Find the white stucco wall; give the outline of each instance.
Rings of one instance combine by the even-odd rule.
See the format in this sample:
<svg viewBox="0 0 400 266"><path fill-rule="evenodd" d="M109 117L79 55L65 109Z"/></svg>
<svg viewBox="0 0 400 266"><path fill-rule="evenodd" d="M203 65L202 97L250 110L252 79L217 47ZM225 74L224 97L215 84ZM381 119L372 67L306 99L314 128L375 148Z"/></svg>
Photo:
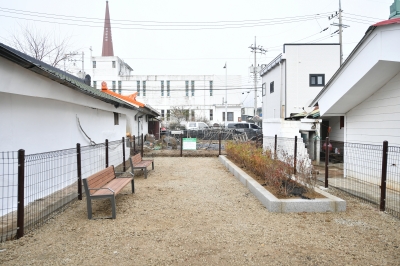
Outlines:
<svg viewBox="0 0 400 266"><path fill-rule="evenodd" d="M311 102L317 95L323 87L310 87L309 80L309 74L325 74L325 85L341 65L339 56L340 52L340 48L339 45L285 45L286 65L286 77L287 83L286 88L287 92L286 99L286 118L292 113L297 113L302 112L304 108L307 112L312 111L312 107L308 107Z"/></svg>
<svg viewBox="0 0 400 266"><path fill-rule="evenodd" d="M281 61L281 63L277 65L265 75L263 75L262 80L262 84L265 84L265 94L263 97L263 118L267 119L276 118L282 118L283 114L282 113L282 107L285 103L284 101L285 81L284 77L285 65L285 61ZM271 82L274 82L274 92L270 94L270 86Z"/></svg>
<svg viewBox="0 0 400 266"><path fill-rule="evenodd" d="M25 149L28 154L71 148L75 147L77 142L84 146L89 143L87 139L81 132L77 123L77 117L79 117L82 127L94 142L103 142L106 138L110 140L118 140L126 135L126 115L130 114L134 115L135 111L123 108L116 108L112 105L93 98L21 67L0 57L0 78L4 85L0 87L0 119L2 130L0 130L0 151L9 151L21 149ZM121 114L118 125L114 125L114 112Z"/></svg>

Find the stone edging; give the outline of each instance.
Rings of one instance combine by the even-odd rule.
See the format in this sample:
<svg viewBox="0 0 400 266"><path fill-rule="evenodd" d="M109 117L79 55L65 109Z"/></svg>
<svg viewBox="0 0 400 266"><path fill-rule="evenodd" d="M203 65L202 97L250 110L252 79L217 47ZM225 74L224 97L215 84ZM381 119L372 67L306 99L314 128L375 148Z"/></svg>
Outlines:
<svg viewBox="0 0 400 266"><path fill-rule="evenodd" d="M342 212L346 211L346 201L332 195L318 188L314 188L317 192L325 196L327 198L309 200L305 199L279 199L277 198L241 169L224 156L219 156L220 161L242 184L246 186L261 203L271 212L283 213L298 212Z"/></svg>

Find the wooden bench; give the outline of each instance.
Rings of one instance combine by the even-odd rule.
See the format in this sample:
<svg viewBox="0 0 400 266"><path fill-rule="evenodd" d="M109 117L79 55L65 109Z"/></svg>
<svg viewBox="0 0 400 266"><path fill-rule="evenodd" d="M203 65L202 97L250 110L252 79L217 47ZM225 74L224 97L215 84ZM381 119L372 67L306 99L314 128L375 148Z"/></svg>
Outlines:
<svg viewBox="0 0 400 266"><path fill-rule="evenodd" d="M134 176L134 170L136 169L140 169L144 171L145 173L145 180L147 177L147 168L151 163L152 167L152 170L154 170L154 161L152 160L142 160L142 158L140 154L136 154L136 155L130 157L129 160L131 168L131 175Z"/></svg>
<svg viewBox="0 0 400 266"><path fill-rule="evenodd" d="M94 199L108 198L111 200L112 212L112 219L116 219L116 210L115 197L125 186L131 182L132 189L132 193L134 193L134 181L133 177L116 178L114 170L114 166L110 166L94 174L83 180L84 187L86 195L87 201L88 219L92 219L92 207L91 200Z"/></svg>

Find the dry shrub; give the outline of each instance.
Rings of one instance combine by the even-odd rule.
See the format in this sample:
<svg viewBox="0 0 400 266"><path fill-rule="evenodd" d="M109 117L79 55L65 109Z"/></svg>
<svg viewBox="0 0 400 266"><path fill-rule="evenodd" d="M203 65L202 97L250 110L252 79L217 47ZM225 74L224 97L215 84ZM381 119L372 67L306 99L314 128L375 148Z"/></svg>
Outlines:
<svg viewBox="0 0 400 266"><path fill-rule="evenodd" d="M229 158L241 167L264 179L266 185L271 186L281 195L286 197L292 194L293 190L300 187L305 192L312 192L316 182L316 178L311 175L312 171L311 166L306 160L297 160L297 172L295 177L293 174L293 160L295 159L284 151L280 151L279 159L275 159L270 149L265 151L255 146L255 144L249 142L241 143L232 141L227 143L226 150Z"/></svg>

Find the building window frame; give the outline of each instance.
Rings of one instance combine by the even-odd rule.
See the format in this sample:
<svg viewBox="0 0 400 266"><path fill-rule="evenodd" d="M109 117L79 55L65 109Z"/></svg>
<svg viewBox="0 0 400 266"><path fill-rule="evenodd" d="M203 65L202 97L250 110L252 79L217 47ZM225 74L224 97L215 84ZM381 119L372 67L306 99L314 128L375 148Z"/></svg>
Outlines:
<svg viewBox="0 0 400 266"><path fill-rule="evenodd" d="M112 91L115 92L116 90L116 81L112 81Z"/></svg>
<svg viewBox="0 0 400 266"><path fill-rule="evenodd" d="M165 112L162 108L161 113L161 117L163 120L165 116Z"/></svg>
<svg viewBox="0 0 400 266"><path fill-rule="evenodd" d="M209 112L210 121L213 121L213 109L210 109Z"/></svg>
<svg viewBox="0 0 400 266"><path fill-rule="evenodd" d="M234 112L227 112L227 121L234 121Z"/></svg>
<svg viewBox="0 0 400 266"><path fill-rule="evenodd" d="M325 74L309 74L309 86L312 87L321 87L325 86Z"/></svg>
<svg viewBox="0 0 400 266"><path fill-rule="evenodd" d="M161 95L163 98L164 94L164 82L162 79L161 84Z"/></svg>
<svg viewBox="0 0 400 266"><path fill-rule="evenodd" d="M209 81L210 91L210 96L213 96L213 81L211 80Z"/></svg>
<svg viewBox="0 0 400 266"><path fill-rule="evenodd" d="M97 89L97 81L93 81L93 88Z"/></svg>
<svg viewBox="0 0 400 266"><path fill-rule="evenodd" d="M170 94L170 82L171 81L167 80L167 95L169 98Z"/></svg>
<svg viewBox="0 0 400 266"><path fill-rule="evenodd" d="M112 61L112 68L116 68L116 61Z"/></svg>
<svg viewBox="0 0 400 266"><path fill-rule="evenodd" d="M92 61L92 64L93 68L96 68L96 61Z"/></svg>
<svg viewBox="0 0 400 266"><path fill-rule="evenodd" d="M191 83L191 96L195 96L195 81L192 80Z"/></svg>
<svg viewBox="0 0 400 266"><path fill-rule="evenodd" d="M137 96L140 96L140 82L141 81L137 80Z"/></svg>
<svg viewBox="0 0 400 266"><path fill-rule="evenodd" d="M143 97L147 96L146 95L146 81L143 81L142 86L143 93Z"/></svg>
<svg viewBox="0 0 400 266"><path fill-rule="evenodd" d="M188 97L189 95L189 81L187 81L189 80L185 81L185 96Z"/></svg>
<svg viewBox="0 0 400 266"><path fill-rule="evenodd" d="M273 81L271 82L270 83L270 94L274 93L274 81Z"/></svg>
<svg viewBox="0 0 400 266"><path fill-rule="evenodd" d="M166 115L167 121L170 121L171 116L171 112L170 109L167 109Z"/></svg>

